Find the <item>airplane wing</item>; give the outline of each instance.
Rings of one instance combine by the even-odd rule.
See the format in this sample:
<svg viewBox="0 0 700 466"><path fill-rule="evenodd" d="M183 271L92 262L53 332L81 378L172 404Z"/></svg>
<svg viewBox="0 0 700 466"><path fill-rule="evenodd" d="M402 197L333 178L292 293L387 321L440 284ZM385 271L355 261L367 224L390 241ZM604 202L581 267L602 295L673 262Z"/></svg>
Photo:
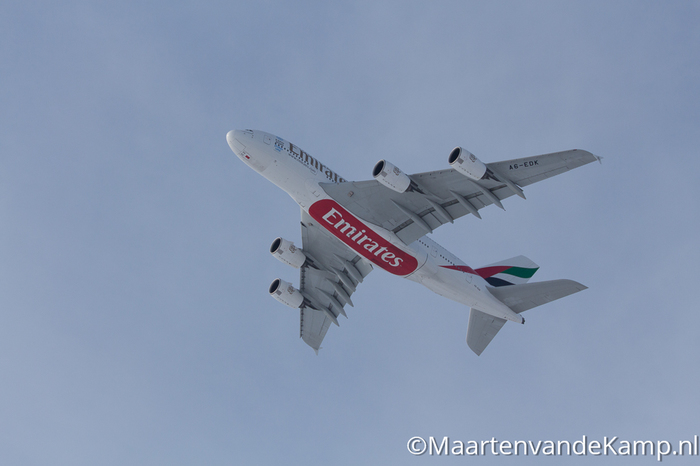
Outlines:
<svg viewBox="0 0 700 466"><path fill-rule="evenodd" d="M517 189L600 159L594 155L584 150L570 150L561 152L485 164L495 174L497 179L486 179L475 182L453 169L448 169L415 174L408 177L424 192L409 191L401 193L389 189L375 180L366 181L320 184L326 193L349 211L362 219L392 231L405 243L409 244L443 224L470 213L480 217L478 210L490 204L501 205L499 201L518 193ZM500 181L505 179L510 183Z"/></svg>
<svg viewBox="0 0 700 466"><path fill-rule="evenodd" d="M322 341L331 323L339 325L338 319L341 314L347 317L344 308L346 304L353 305L350 297L358 285L372 270L371 264L365 259L354 253L336 238L317 225L315 220L302 210L301 226L302 234L302 249L309 260L300 268L300 290L305 299L300 311L300 337L318 353Z"/></svg>

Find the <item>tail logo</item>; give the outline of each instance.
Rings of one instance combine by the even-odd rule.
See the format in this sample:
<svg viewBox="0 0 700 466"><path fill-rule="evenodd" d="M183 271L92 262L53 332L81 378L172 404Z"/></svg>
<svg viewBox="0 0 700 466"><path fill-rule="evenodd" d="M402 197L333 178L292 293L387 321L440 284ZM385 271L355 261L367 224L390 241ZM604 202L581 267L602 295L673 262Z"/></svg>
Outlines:
<svg viewBox="0 0 700 466"><path fill-rule="evenodd" d="M502 265L498 265L476 269L476 273L486 280L490 285L496 287L512 285L516 282L521 282L528 281L540 267L531 268Z"/></svg>

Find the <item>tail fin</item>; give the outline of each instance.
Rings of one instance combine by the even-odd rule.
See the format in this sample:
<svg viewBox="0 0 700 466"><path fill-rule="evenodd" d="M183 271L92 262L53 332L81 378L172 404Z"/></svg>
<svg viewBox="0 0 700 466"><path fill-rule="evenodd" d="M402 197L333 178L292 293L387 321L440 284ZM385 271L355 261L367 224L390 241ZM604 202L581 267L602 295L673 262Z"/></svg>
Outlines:
<svg viewBox="0 0 700 466"><path fill-rule="evenodd" d="M510 285L525 284L540 267L527 257L521 255L508 259L477 269L475 271L493 287L501 287Z"/></svg>
<svg viewBox="0 0 700 466"><path fill-rule="evenodd" d="M516 313L521 313L525 311L583 290L588 287L571 280L561 279L534 283L527 283L489 288L492 295L505 304ZM507 321L472 308L470 314L467 336L467 344L479 356Z"/></svg>

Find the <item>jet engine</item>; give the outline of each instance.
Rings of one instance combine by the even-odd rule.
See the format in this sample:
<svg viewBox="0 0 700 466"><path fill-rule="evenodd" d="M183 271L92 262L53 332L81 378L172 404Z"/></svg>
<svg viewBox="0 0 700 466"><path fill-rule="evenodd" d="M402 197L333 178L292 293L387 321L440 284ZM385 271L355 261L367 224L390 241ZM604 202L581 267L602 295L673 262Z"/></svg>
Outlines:
<svg viewBox="0 0 700 466"><path fill-rule="evenodd" d="M469 178L477 181L483 179L487 172L487 168L485 164L478 159L475 155L460 147L456 147L450 152L448 159L449 164L456 170Z"/></svg>
<svg viewBox="0 0 700 466"><path fill-rule="evenodd" d="M383 185L399 193L403 193L407 191L411 185L411 179L397 167L385 160L380 160L374 167L372 173L374 178Z"/></svg>
<svg viewBox="0 0 700 466"><path fill-rule="evenodd" d="M270 253L277 259L286 264L298 269L305 263L306 257L302 251L291 242L280 237L277 237L270 246Z"/></svg>
<svg viewBox="0 0 700 466"><path fill-rule="evenodd" d="M278 301L292 308L298 309L302 304L304 299L300 291L294 288L292 284L277 278L270 284L269 291L270 295Z"/></svg>

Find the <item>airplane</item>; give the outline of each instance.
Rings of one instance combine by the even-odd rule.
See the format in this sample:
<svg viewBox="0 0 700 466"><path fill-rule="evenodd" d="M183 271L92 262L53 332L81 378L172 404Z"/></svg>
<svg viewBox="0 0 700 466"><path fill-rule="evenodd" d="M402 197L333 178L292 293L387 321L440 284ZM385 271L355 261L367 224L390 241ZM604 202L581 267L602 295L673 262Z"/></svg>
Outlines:
<svg viewBox="0 0 700 466"><path fill-rule="evenodd" d="M339 327L340 314L347 318L345 305L354 306L351 297L374 267L421 284L437 294L470 307L470 313L466 341L473 352L480 355L507 321L524 324L522 312L588 288L572 280L557 280L527 283L540 267L523 255L474 269L427 236L440 226L469 214L481 219L480 209L493 204L503 209L502 200L515 194L524 199L523 187L601 159L585 150L571 150L486 164L462 147L456 147L449 153L447 169L409 175L385 159L377 162L372 171L373 180L350 182L296 145L272 134L256 130L231 130L226 136L229 147L244 163L289 194L301 207L301 249L280 236L271 243L270 252L279 261L300 270L300 288L278 278L269 286L269 294L278 301L300 311L300 338L317 353L331 323Z"/></svg>

